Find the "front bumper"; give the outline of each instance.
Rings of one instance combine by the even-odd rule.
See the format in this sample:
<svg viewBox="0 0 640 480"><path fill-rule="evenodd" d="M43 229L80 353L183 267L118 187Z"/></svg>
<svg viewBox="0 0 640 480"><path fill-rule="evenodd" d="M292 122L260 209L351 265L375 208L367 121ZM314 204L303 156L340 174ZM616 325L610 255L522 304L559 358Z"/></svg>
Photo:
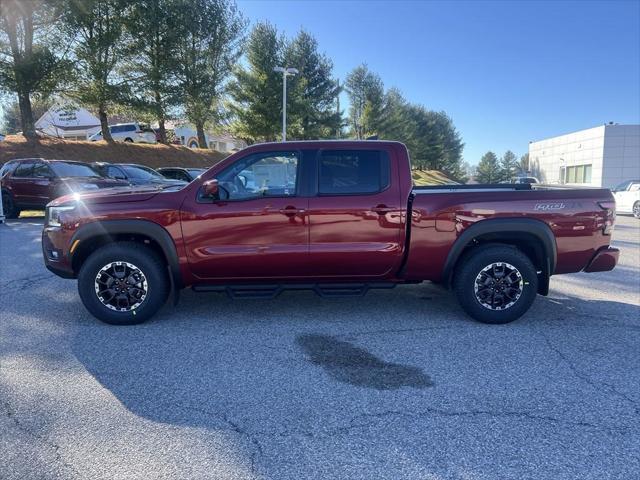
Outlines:
<svg viewBox="0 0 640 480"><path fill-rule="evenodd" d="M584 270L586 272L597 272L613 270L617 264L619 256L619 249L610 246L606 246L599 249Z"/></svg>
<svg viewBox="0 0 640 480"><path fill-rule="evenodd" d="M77 278L73 270L68 253L68 244L67 233L58 228L48 227L44 227L42 235L42 248L45 267L53 273L63 278Z"/></svg>

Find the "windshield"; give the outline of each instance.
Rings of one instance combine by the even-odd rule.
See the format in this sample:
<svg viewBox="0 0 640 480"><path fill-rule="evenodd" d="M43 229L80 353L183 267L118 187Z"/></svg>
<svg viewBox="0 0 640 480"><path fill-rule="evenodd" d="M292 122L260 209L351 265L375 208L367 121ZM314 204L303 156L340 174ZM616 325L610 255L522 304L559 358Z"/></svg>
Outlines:
<svg viewBox="0 0 640 480"><path fill-rule="evenodd" d="M51 162L50 165L54 172L61 177L98 177L100 176L97 171L87 164L72 162Z"/></svg>
<svg viewBox="0 0 640 480"><path fill-rule="evenodd" d="M127 175L131 178L143 180L157 179L164 180L166 179L159 173L147 167L142 166L124 165L120 166L126 171Z"/></svg>
<svg viewBox="0 0 640 480"><path fill-rule="evenodd" d="M640 181L636 180L628 180L616 186L613 190L617 192L626 191L632 183L636 183Z"/></svg>

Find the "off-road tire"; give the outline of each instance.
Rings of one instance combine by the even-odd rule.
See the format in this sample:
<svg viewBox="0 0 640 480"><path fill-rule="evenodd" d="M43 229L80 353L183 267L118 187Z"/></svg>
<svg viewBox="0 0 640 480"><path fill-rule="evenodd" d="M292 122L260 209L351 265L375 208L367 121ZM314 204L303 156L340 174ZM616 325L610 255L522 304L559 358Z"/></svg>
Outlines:
<svg viewBox="0 0 640 480"><path fill-rule="evenodd" d="M504 324L514 321L528 311L537 295L538 279L536 269L528 256L513 246L501 244L487 244L473 249L459 261L454 274L453 283L454 290L460 304L466 313L479 322L490 324ZM480 277L482 270L491 265L500 265L498 264L508 265L514 273L516 279L519 275L522 282L518 282L520 294L511 306L505 306L501 309L489 307L483 305L476 290L476 282Z"/></svg>
<svg viewBox="0 0 640 480"><path fill-rule="evenodd" d="M14 200L12 194L7 191L2 191L2 201L3 211L5 218L10 219L15 219L19 218L21 211L16 205Z"/></svg>
<svg viewBox="0 0 640 480"><path fill-rule="evenodd" d="M168 273L165 262L157 253L144 245L133 242L116 242L99 248L88 257L81 266L78 276L78 290L81 300L88 311L98 319L106 323L116 325L132 325L142 323L152 317L166 302L169 292L169 284ZM99 299L96 287L98 274L105 266L117 262L122 262L137 267L146 280L146 295L139 305L129 311L117 311L107 306Z"/></svg>

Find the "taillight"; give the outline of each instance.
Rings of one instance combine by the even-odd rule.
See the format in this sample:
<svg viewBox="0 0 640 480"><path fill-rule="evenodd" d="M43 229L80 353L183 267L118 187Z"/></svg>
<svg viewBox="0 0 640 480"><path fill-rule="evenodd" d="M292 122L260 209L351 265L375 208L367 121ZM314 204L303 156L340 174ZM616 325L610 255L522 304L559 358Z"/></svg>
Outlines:
<svg viewBox="0 0 640 480"><path fill-rule="evenodd" d="M606 201L597 203L605 211L605 215L603 229L603 233L606 235L610 235L614 229L616 206L615 201Z"/></svg>

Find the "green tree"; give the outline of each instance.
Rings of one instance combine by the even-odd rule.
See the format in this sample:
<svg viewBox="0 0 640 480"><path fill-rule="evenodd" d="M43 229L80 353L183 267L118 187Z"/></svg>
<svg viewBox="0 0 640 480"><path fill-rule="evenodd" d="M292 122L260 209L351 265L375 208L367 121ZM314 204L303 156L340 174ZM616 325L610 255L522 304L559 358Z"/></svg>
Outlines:
<svg viewBox="0 0 640 480"><path fill-rule="evenodd" d="M413 123L409 113L409 104L397 88L390 88L384 96L380 119L378 121L378 134L380 139L396 140L401 141L408 145L413 143L415 132L415 124Z"/></svg>
<svg viewBox="0 0 640 480"><path fill-rule="evenodd" d="M382 81L378 75L370 71L367 66L364 64L357 67L347 75L345 86L350 102L349 115L349 122L353 135L358 139L362 139L368 136L376 134L379 128L381 119L384 100L384 87Z"/></svg>
<svg viewBox="0 0 640 480"><path fill-rule="evenodd" d="M275 141L280 130L282 87L282 75L273 71L274 67L282 65L283 59L284 38L280 35L274 26L266 22L257 24L250 33L246 48L246 55L247 67L239 65L235 70L235 79L229 84L229 91L232 101L229 106L233 119L232 128L235 134L249 141Z"/></svg>
<svg viewBox="0 0 640 480"><path fill-rule="evenodd" d="M108 126L108 112L116 105L125 101L129 96L128 81L119 74L118 69L126 55L125 30L126 0L67 0L64 19L69 38L77 38L75 50L77 77L74 87L68 94L74 100L97 111L101 126L103 137L107 142L113 142Z"/></svg>
<svg viewBox="0 0 640 480"><path fill-rule="evenodd" d="M14 99L4 105L2 122L0 124L0 132L10 134L14 134L20 131L25 131L22 127L22 120L21 116L20 105L18 101ZM49 97L42 98L36 97L31 103L33 116L34 120L40 118L52 106L53 102Z"/></svg>
<svg viewBox="0 0 640 480"><path fill-rule="evenodd" d="M489 151L483 155L476 169L476 180L480 183L494 183L499 182L502 178L502 170L500 166L498 158L493 151Z"/></svg>
<svg viewBox="0 0 640 480"><path fill-rule="evenodd" d="M516 155L511 151L507 150L502 157L500 161L500 164L502 172L502 180L508 180L512 179L516 175L518 171L519 163Z"/></svg>
<svg viewBox="0 0 640 480"><path fill-rule="evenodd" d="M198 142L201 147L206 147L205 125L221 116L222 100L230 73L240 56L244 30L246 23L235 4L228 0L181 0L175 15L180 26L178 45L179 66L177 70L178 90L184 100L186 117L196 126Z"/></svg>
<svg viewBox="0 0 640 480"><path fill-rule="evenodd" d="M315 139L330 136L338 129L341 123L341 115L336 109L338 85L332 74L333 64L327 56L318 52L318 44L315 38L305 31L301 31L286 47L284 55L284 63L288 66L296 68L299 72L297 76L291 79L291 87L288 91L287 126L294 138L303 139Z"/></svg>
<svg viewBox="0 0 640 480"><path fill-rule="evenodd" d="M179 27L177 23L178 17L173 13L181 7L178 0L138 0L132 3L125 20L130 40L128 60L124 67L128 75L137 79L132 83L135 87L136 101L132 102L137 107L152 113L159 126L158 131L161 143L167 143L165 124L168 109L180 102L175 86L175 73L180 60L177 52Z"/></svg>
<svg viewBox="0 0 640 480"><path fill-rule="evenodd" d="M406 143L411 153L412 165L416 168L423 170L439 170L455 180L462 181L466 178L461 165L464 144L450 117L444 112L437 112L431 111L421 106L409 105L406 114L411 120L407 136L399 139Z"/></svg>
<svg viewBox="0 0 640 480"><path fill-rule="evenodd" d="M0 90L13 93L17 96L20 114L20 124L24 136L28 138L36 138L32 100L47 97L63 79L69 67L69 62L66 56L66 48L59 35L59 8L54 0L0 0Z"/></svg>
<svg viewBox="0 0 640 480"><path fill-rule="evenodd" d="M525 154L521 156L519 163L519 169L522 174L527 175L530 171L529 153L525 153Z"/></svg>

